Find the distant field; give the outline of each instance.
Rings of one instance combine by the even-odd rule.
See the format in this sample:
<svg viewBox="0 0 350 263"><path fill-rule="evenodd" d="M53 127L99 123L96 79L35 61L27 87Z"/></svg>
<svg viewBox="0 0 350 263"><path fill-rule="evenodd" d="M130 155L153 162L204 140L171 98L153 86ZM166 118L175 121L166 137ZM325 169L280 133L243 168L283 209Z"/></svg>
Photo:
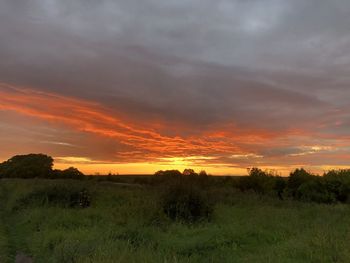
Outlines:
<svg viewBox="0 0 350 263"><path fill-rule="evenodd" d="M99 182L95 180L76 181L72 180L6 179L0 180L0 262L14 262L15 254L22 253L33 258L34 262L44 263L57 262L193 262L350 262L350 206L345 204L329 205L297 202L249 193L242 193L229 186L212 187L210 195L216 199L212 220L188 224L170 221L162 212L159 206L159 197L160 187L145 184L139 176L119 179L124 184L137 184L142 186L122 185L111 182ZM86 188L91 198L91 206L87 208L66 208L56 205L38 202L34 193L38 193L38 189L48 188L54 186Z"/></svg>

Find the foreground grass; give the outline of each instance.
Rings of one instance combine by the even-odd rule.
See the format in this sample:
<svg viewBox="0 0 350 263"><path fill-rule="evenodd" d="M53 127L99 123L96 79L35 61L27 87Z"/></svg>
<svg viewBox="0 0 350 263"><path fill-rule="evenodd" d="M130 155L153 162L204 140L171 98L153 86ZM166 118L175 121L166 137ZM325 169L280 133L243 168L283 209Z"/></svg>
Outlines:
<svg viewBox="0 0 350 263"><path fill-rule="evenodd" d="M13 262L14 253L22 252L33 257L34 262L169 262L349 262L350 254L350 207L346 205L323 205L285 201L236 192L232 189L217 189L213 195L218 201L211 222L202 222L190 225L171 222L163 215L157 201L157 187L134 187L92 182L55 180L0 180L1 211L0 228L0 262ZM92 192L92 206L86 209L63 208L51 206L32 205L23 207L18 205L18 200L39 187L45 187L53 184L64 185L78 184Z"/></svg>
<svg viewBox="0 0 350 263"><path fill-rule="evenodd" d="M6 214L0 205L0 262L6 262L10 260L9 255L11 254L9 250L9 235L7 229L7 224L5 218L6 218ZM3 204L4 201L3 197L4 198L1 194L3 189L0 188L0 199Z"/></svg>

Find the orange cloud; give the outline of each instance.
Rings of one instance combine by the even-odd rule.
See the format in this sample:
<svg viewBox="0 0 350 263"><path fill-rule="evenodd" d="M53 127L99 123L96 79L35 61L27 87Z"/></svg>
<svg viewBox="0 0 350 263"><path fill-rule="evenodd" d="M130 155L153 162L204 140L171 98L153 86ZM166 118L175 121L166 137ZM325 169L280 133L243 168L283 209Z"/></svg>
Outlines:
<svg viewBox="0 0 350 263"><path fill-rule="evenodd" d="M243 135L247 140L256 140L260 137L265 137L266 135L255 135L251 134L244 135L237 133L236 138L234 134L231 134L232 138L228 141L227 134L215 132L205 134L204 132L201 137L197 137L164 136L152 129L152 125L148 128L141 128L131 124L132 121L123 120L117 117L115 113L111 113L101 105L88 101L74 99L50 93L40 92L32 89L16 87L5 84L0 84L0 109L14 112L46 120L52 122L62 123L70 127L80 131L92 133L102 136L112 137L124 144L135 148L141 150L140 154L144 154L143 149L151 153L167 156L216 154L237 152L241 149L232 141L236 139L241 140Z"/></svg>
<svg viewBox="0 0 350 263"><path fill-rule="evenodd" d="M228 169L240 171L251 165L257 165L269 167L283 167L293 165L293 160L298 156L317 153L331 149L326 145L315 148L301 147L282 154L277 151L277 158L273 152L269 152L270 148L288 149L298 143L302 144L302 141L309 140L314 134L302 130L292 129L282 133L268 130L249 130L237 127L233 123L228 123L190 135L181 135L181 125L179 133L175 136L164 135L159 128L164 126L160 123L149 123L143 126L135 121L120 116L115 112L95 102L68 97L57 94L39 91L31 88L15 86L0 82L0 110L14 112L21 115L33 117L55 124L63 125L75 131L91 134L98 137L111 139L126 147L115 152L115 164L124 164L125 169L133 163L142 163L147 169L154 168L150 163L155 163L160 167L166 166L177 167L193 166L204 167L210 167L216 171L221 169L222 173L227 173ZM82 166L91 167L87 170L92 171L91 166L97 167L98 165L105 168L106 163L93 161L79 164ZM341 159L348 157L348 155L342 154ZM72 157L65 157L60 160L67 160ZM264 152L268 152L269 156L265 156ZM341 144L338 142L333 145Z"/></svg>

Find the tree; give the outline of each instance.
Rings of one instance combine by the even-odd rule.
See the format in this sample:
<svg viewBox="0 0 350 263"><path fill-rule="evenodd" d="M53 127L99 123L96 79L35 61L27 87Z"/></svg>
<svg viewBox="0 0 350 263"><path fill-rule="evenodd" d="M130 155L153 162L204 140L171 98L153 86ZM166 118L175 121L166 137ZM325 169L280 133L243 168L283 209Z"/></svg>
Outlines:
<svg viewBox="0 0 350 263"><path fill-rule="evenodd" d="M313 180L316 176L308 172L303 168L299 169L297 169L293 172L290 175L287 182L287 186L289 191L292 196L292 197L296 197L298 189L301 185L308 182Z"/></svg>
<svg viewBox="0 0 350 263"><path fill-rule="evenodd" d="M24 178L43 177L47 177L51 174L52 170L53 162L53 158L44 154L29 154L27 155L17 155L4 162L0 164L0 175L4 177L8 177L12 178L17 177Z"/></svg>
<svg viewBox="0 0 350 263"><path fill-rule="evenodd" d="M201 170L199 174L198 175L202 177L207 177L208 175L206 171L205 170Z"/></svg>
<svg viewBox="0 0 350 263"><path fill-rule="evenodd" d="M54 178L61 179L80 179L84 177L85 175L76 168L72 167L69 168L64 170L54 170L53 172Z"/></svg>
<svg viewBox="0 0 350 263"><path fill-rule="evenodd" d="M249 168L248 170L249 176L256 177L266 177L270 175L268 173L264 171L259 168L253 167L254 168Z"/></svg>
<svg viewBox="0 0 350 263"><path fill-rule="evenodd" d="M182 174L185 176L197 176L198 174L192 169L185 169Z"/></svg>
<svg viewBox="0 0 350 263"><path fill-rule="evenodd" d="M273 191L275 186L275 177L268 171L264 171L259 168L254 167L248 169L249 176L245 176L241 177L240 178L238 182L238 187L243 191L252 190L257 193L261 194L265 194Z"/></svg>
<svg viewBox="0 0 350 263"><path fill-rule="evenodd" d="M154 174L155 176L168 177L179 177L183 174L177 170L164 170L166 171L161 170L159 171L158 171Z"/></svg>

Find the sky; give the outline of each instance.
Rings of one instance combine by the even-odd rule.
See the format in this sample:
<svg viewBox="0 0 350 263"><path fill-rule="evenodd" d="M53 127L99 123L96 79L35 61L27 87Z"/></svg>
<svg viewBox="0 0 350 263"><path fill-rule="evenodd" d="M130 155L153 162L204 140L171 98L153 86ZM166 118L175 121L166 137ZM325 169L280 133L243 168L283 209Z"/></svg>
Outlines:
<svg viewBox="0 0 350 263"><path fill-rule="evenodd" d="M55 168L74 166L86 173L148 174L159 170L192 168L218 175L244 175L248 167L274 169L283 174L299 166L318 172L350 165L350 2L346 0L182 0L174 1L152 0L137 1L133 0L0 0L0 162L16 154L45 153L55 157Z"/></svg>

